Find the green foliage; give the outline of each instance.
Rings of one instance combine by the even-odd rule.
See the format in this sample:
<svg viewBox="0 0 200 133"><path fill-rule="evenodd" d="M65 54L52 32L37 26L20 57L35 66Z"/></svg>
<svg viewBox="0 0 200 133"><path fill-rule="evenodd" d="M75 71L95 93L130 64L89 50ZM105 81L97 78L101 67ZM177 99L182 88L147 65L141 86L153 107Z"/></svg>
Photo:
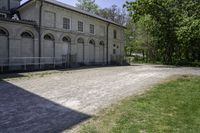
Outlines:
<svg viewBox="0 0 200 133"><path fill-rule="evenodd" d="M143 60L144 60L146 56L146 62L151 61L155 62L156 58L156 53L155 46L153 45L156 38L153 37L151 33L153 29L151 28L154 27L155 27L155 22L151 20L150 16L146 15L142 17L135 23L134 24L133 20L129 21L129 24L127 25L127 29L125 33L126 35L126 50L125 48L127 55L131 56L134 53L142 53L143 55ZM131 51L129 50L131 47Z"/></svg>
<svg viewBox="0 0 200 133"><path fill-rule="evenodd" d="M95 14L98 12L99 8L99 7L96 3L95 5L95 0L78 0L78 2L79 2L76 6L81 9L92 13Z"/></svg>
<svg viewBox="0 0 200 133"><path fill-rule="evenodd" d="M185 1L181 0L137 0L134 2L127 2L126 5L132 17L132 20L137 24L136 29L138 27L139 29L149 33L151 37L150 41L151 47L147 47L148 50L154 48L153 51L155 58L150 58L150 60L154 59L159 60L166 64L175 64L183 60L187 62L198 61L200 62L200 12L199 14L200 8L200 0L189 0ZM149 35L140 34L136 32L136 36L140 36L140 42L146 42L145 37L147 38ZM144 21L144 17L148 16L148 21ZM137 42L134 44L138 46ZM140 27L143 26L144 28Z"/></svg>
<svg viewBox="0 0 200 133"><path fill-rule="evenodd" d="M78 4L76 4L77 7L88 12L90 12L94 14L98 15L102 17L113 21L119 24L124 25L126 24L128 20L128 16L125 9L122 9L120 8L116 5L112 5L111 7L107 8L102 8L104 9L99 8L99 7L95 2L95 0L77 0L78 2Z"/></svg>
<svg viewBox="0 0 200 133"><path fill-rule="evenodd" d="M122 9L117 6L117 5L113 5L109 8L100 9L97 14L98 15L107 19L109 19L119 24L124 25L127 23L128 19L128 17L126 13L125 9Z"/></svg>

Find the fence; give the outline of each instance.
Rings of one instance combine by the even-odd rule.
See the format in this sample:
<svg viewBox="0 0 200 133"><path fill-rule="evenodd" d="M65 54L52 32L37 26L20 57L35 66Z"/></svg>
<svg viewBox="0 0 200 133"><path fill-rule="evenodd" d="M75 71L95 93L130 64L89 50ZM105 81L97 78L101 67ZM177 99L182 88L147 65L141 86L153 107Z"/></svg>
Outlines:
<svg viewBox="0 0 200 133"><path fill-rule="evenodd" d="M18 70L25 71L33 70L46 69L54 69L59 67L60 68L66 68L70 67L79 66L84 63L77 62L77 56L76 54L74 55L64 55L61 57L18 57L4 58L0 58L0 72L15 71L20 71ZM111 55L110 65L122 65L124 62L124 57L119 55ZM105 65L105 62L88 62L87 65Z"/></svg>
<svg viewBox="0 0 200 133"><path fill-rule="evenodd" d="M19 70L23 70L44 69L51 68L62 67L66 68L71 66L72 65L76 63L76 55L65 55L61 57L18 57L4 58L0 58L0 66L1 72L10 71Z"/></svg>

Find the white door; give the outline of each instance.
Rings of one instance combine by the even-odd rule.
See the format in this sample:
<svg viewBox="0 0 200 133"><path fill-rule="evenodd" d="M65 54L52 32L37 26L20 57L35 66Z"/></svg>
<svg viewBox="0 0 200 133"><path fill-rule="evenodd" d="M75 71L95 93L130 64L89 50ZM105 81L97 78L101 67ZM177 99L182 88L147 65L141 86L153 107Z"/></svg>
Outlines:
<svg viewBox="0 0 200 133"><path fill-rule="evenodd" d="M34 50L33 39L31 38L22 38L21 43L21 57L26 57L26 63L33 63L33 58L31 57L34 57Z"/></svg>
<svg viewBox="0 0 200 133"><path fill-rule="evenodd" d="M100 61L99 59L100 63L102 63L104 62L104 46L102 45L100 45L99 53L99 57Z"/></svg>
<svg viewBox="0 0 200 133"><path fill-rule="evenodd" d="M66 41L65 43L63 43L62 51L62 55L66 55L69 54L69 45Z"/></svg>
<svg viewBox="0 0 200 133"><path fill-rule="evenodd" d="M77 62L79 63L83 63L84 61L84 54L83 56L84 52L83 53L84 47L83 49L84 45L83 43L78 43L77 46Z"/></svg>
<svg viewBox="0 0 200 133"><path fill-rule="evenodd" d="M91 44L89 44L89 52L90 54L89 55L90 63L94 63L95 61L95 45Z"/></svg>
<svg viewBox="0 0 200 133"><path fill-rule="evenodd" d="M45 63L52 64L53 64L54 50L54 41L50 40L44 40L44 54L45 60L44 58Z"/></svg>

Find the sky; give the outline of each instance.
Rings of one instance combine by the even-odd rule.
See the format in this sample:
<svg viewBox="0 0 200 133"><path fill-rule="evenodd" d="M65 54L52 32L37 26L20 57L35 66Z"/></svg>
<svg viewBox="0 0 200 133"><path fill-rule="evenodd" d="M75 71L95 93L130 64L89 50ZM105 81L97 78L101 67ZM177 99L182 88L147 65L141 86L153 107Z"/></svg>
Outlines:
<svg viewBox="0 0 200 133"><path fill-rule="evenodd" d="M96 2L100 7L101 8L111 7L111 6L115 4L116 5L121 8L123 7L123 5L127 0L96 0ZM75 5L77 2L77 0L56 0L73 6L75 6ZM22 3L26 1L28 0L22 0ZM131 0L128 0L129 1Z"/></svg>

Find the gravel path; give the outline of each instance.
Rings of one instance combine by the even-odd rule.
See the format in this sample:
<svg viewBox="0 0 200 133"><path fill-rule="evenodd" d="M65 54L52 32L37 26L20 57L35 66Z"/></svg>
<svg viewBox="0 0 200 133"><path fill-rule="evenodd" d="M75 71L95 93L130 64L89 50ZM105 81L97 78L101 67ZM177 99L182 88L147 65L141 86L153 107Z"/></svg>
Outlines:
<svg viewBox="0 0 200 133"><path fill-rule="evenodd" d="M179 67L181 68L153 65L137 65L135 66L113 67L96 68L73 71L63 71L52 74L46 75L42 77L38 76L31 78L16 80L4 81L0 82L0 133L35 133L33 132L42 133L56 133L69 130L74 126L92 117L98 110L126 97L132 95L137 94L143 91L149 86L153 85L173 75L181 75L185 74L200 75L200 68L191 68Z"/></svg>

